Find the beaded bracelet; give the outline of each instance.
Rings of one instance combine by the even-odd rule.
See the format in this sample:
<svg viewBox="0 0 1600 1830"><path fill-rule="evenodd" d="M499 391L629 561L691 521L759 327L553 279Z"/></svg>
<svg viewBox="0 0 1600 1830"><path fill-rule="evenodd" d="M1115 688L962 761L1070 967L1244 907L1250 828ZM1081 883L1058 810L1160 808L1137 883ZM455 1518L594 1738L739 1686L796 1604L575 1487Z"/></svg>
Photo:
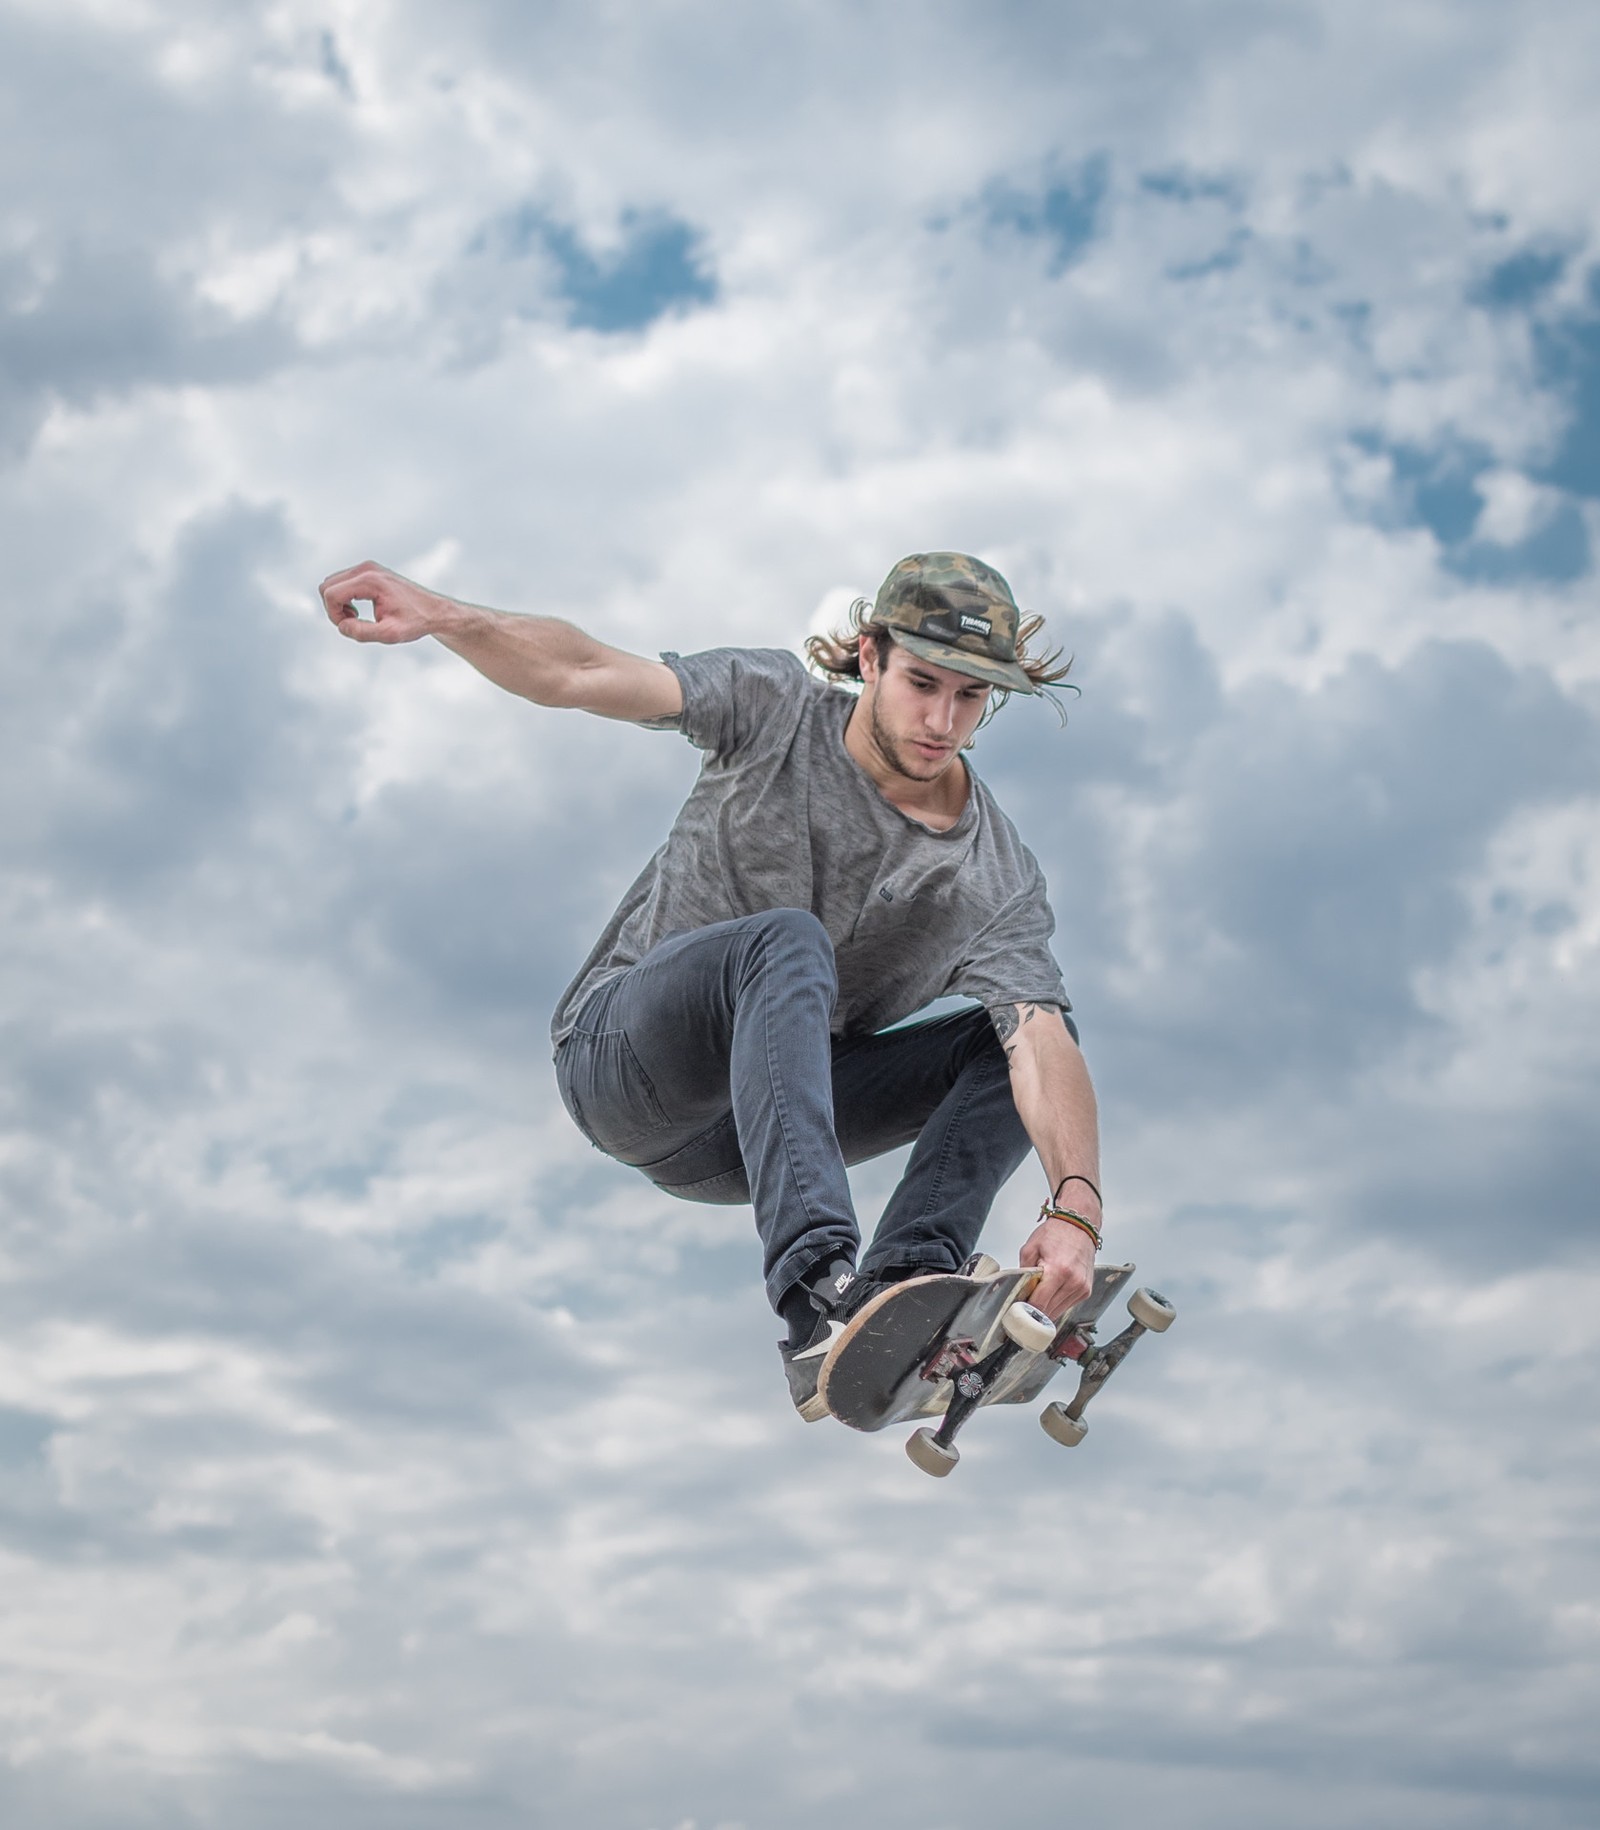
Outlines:
<svg viewBox="0 0 1600 1830"><path fill-rule="evenodd" d="M1041 1206L1040 1219L1057 1219L1065 1221L1077 1227L1090 1237L1098 1252L1103 1243L1101 1233L1087 1218L1073 1210L1060 1208L1048 1201Z"/></svg>

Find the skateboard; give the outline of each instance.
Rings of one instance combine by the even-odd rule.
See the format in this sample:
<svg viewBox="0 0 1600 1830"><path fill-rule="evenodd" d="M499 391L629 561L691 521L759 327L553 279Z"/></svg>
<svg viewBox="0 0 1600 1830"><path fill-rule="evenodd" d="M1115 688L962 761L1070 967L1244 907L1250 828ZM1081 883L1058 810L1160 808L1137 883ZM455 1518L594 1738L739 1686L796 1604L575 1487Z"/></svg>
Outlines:
<svg viewBox="0 0 1600 1830"><path fill-rule="evenodd" d="M1027 1301L1041 1278L1037 1269L1002 1269L992 1258L977 1254L960 1273L919 1276L889 1288L861 1309L833 1343L819 1373L818 1391L833 1417L866 1433L923 1417L943 1416L938 1428L919 1427L905 1443L914 1465L933 1476L946 1476L960 1459L954 1438L974 1411L989 1404L1031 1402L1066 1363L1077 1363L1080 1383L1071 1401L1047 1404L1039 1420L1048 1435L1065 1446L1076 1446L1088 1431L1081 1413L1145 1332L1164 1333L1176 1315L1172 1305L1152 1289L1140 1288L1128 1300L1132 1322L1103 1346L1096 1345L1096 1327L1111 1302L1135 1274L1134 1264L1097 1266L1092 1292L1056 1322Z"/></svg>

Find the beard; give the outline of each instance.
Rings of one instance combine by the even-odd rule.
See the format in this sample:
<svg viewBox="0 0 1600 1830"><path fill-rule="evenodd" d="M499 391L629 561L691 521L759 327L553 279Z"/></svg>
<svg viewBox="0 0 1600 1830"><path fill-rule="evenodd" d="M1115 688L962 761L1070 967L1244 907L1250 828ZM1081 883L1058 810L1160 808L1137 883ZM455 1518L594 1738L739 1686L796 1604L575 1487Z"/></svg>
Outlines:
<svg viewBox="0 0 1600 1830"><path fill-rule="evenodd" d="M926 783L936 780L951 766L957 754L953 749L935 764L917 755L890 731L883 719L878 700L874 697L869 709L869 723L873 742L892 770L909 780Z"/></svg>

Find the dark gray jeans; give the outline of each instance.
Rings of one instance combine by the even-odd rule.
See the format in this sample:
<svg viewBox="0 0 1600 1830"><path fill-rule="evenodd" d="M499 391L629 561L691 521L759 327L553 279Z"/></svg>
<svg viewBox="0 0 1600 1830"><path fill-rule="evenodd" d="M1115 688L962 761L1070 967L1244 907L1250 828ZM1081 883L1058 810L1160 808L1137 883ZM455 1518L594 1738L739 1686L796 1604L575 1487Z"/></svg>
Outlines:
<svg viewBox="0 0 1600 1830"><path fill-rule="evenodd" d="M860 1239L845 1168L911 1142L911 1157L860 1267L956 1268L971 1252L998 1191L1024 1158L1030 1143L1012 1100L1007 1065L986 1011L973 1010L894 1030L835 1041L829 1033L837 983L832 945L810 912L779 909L673 936L585 1000L577 1027L556 1053L557 1084L573 1120L597 1148L640 1171L665 1192L696 1202L754 1205L768 1296L775 1309L788 1287L820 1260L857 1253Z"/></svg>

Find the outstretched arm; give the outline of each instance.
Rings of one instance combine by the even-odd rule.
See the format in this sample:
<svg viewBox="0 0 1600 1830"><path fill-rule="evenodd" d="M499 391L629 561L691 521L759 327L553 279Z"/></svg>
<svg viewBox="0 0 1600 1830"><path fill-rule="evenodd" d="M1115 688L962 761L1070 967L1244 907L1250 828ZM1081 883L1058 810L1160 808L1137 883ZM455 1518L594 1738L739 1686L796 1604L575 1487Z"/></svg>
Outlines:
<svg viewBox="0 0 1600 1830"><path fill-rule="evenodd" d="M465 603L433 592L372 561L325 578L319 590L329 618L342 634L356 641L395 644L432 636L504 689L544 706L577 708L619 720L647 722L677 718L683 707L681 685L667 665L605 645L571 624L556 618L507 613ZM363 601L372 604L373 618L363 620L355 606Z"/></svg>
<svg viewBox="0 0 1600 1830"><path fill-rule="evenodd" d="M1100 1203L1093 1189L1099 1183L1097 1103L1087 1067L1057 1005L1022 1003L990 1012L1008 1061L1014 1102L1039 1156L1051 1192L1061 1189L1059 1205L1073 1208L1099 1229ZM1095 1248L1088 1234L1068 1221L1044 1219L1025 1243L1019 1260L1024 1267L1039 1266L1045 1272L1032 1301L1057 1319L1092 1289Z"/></svg>

